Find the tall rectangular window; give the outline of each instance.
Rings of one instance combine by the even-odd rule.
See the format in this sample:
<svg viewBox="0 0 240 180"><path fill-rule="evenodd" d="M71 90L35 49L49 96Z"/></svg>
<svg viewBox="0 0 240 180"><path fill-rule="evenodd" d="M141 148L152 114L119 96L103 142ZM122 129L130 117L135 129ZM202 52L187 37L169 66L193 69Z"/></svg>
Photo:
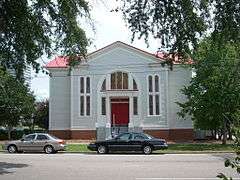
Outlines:
<svg viewBox="0 0 240 180"><path fill-rule="evenodd" d="M148 89L149 101L148 103L149 111L148 115L160 115L160 88L159 79L159 75L149 75L148 78Z"/></svg>
<svg viewBox="0 0 240 180"><path fill-rule="evenodd" d="M159 105L159 95L155 95L155 105L156 115L159 115L160 114Z"/></svg>
<svg viewBox="0 0 240 180"><path fill-rule="evenodd" d="M79 102L80 106L80 116L90 116L91 112L91 86L90 77L80 77L80 104Z"/></svg>
<svg viewBox="0 0 240 180"><path fill-rule="evenodd" d="M89 116L90 116L90 96L86 96L86 115Z"/></svg>
<svg viewBox="0 0 240 180"><path fill-rule="evenodd" d="M86 79L86 93L90 93L90 78L88 76Z"/></svg>
<svg viewBox="0 0 240 180"><path fill-rule="evenodd" d="M149 92L152 92L153 90L152 76L149 76L148 79Z"/></svg>
<svg viewBox="0 0 240 180"><path fill-rule="evenodd" d="M102 97L102 102L101 100L102 107L101 105L102 109L102 113L100 114L105 115L106 115L106 97Z"/></svg>
<svg viewBox="0 0 240 180"><path fill-rule="evenodd" d="M149 115L153 115L153 95L149 95Z"/></svg>
<svg viewBox="0 0 240 180"><path fill-rule="evenodd" d="M84 77L81 77L80 80L80 93L84 93Z"/></svg>
<svg viewBox="0 0 240 180"><path fill-rule="evenodd" d="M80 115L83 116L84 116L84 96L80 96Z"/></svg>
<svg viewBox="0 0 240 180"><path fill-rule="evenodd" d="M156 74L155 77L155 92L159 92L159 78Z"/></svg>
<svg viewBox="0 0 240 180"><path fill-rule="evenodd" d="M133 97L133 113L134 115L138 115L138 98L137 97Z"/></svg>

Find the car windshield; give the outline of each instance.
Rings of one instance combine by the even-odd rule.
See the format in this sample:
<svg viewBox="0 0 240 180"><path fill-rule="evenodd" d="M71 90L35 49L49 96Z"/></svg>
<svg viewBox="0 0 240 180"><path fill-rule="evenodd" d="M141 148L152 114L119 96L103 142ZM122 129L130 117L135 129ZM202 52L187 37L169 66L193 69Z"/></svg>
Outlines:
<svg viewBox="0 0 240 180"><path fill-rule="evenodd" d="M144 134L146 135L148 139L153 139L155 137L150 136L152 135Z"/></svg>

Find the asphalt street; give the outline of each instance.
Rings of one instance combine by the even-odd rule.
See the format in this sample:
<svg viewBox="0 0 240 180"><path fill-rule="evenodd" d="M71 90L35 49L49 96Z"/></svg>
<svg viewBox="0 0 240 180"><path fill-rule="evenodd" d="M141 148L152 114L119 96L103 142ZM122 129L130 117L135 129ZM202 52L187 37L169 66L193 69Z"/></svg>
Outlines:
<svg viewBox="0 0 240 180"><path fill-rule="evenodd" d="M167 154L160 155L158 154L149 155L133 154L112 154L108 155L86 154L68 154L62 153L46 155L46 154L4 154L0 154L0 180L61 180L123 180L168 180L172 179L187 180L192 180L196 179L203 180L217 179L216 175L221 172L225 173L226 175L230 175L236 179L240 179L240 176L230 168L224 168L224 158L231 158L233 154Z"/></svg>

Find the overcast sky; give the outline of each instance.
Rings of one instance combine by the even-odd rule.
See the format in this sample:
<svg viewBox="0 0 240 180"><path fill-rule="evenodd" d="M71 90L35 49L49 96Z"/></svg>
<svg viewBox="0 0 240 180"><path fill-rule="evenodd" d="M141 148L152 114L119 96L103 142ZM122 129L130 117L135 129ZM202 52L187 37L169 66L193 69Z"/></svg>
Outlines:
<svg viewBox="0 0 240 180"><path fill-rule="evenodd" d="M88 48L88 52L92 52L107 45L116 41L121 41L152 53L156 52L158 48L158 41L151 39L148 48L143 39L141 40L136 40L131 44L131 33L126 26L124 21L122 18L120 13L110 12L111 9L115 8L117 4L116 4L115 0L104 0L104 3L101 2L101 0L92 0L92 8L91 15L95 25L96 30L94 34L92 30L90 30L89 26L85 25L83 26L85 27L87 36L93 39L93 44ZM41 73L37 74L32 73L31 89L33 90L38 100L45 99L49 97L49 79L47 75ZM49 62L51 59L44 58L44 62Z"/></svg>

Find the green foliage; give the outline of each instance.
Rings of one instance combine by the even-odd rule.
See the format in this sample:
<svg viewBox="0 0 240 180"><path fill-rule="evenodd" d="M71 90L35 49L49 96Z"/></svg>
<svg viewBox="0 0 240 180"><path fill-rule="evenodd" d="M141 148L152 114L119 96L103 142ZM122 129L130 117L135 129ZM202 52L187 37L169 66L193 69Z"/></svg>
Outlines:
<svg viewBox="0 0 240 180"><path fill-rule="evenodd" d="M29 88L17 80L12 76L7 73L7 72L0 69L0 125L6 127L11 131L12 127L16 127L20 122L29 121L31 120L33 112L35 111L34 107L34 103L35 99L33 95L29 90Z"/></svg>
<svg viewBox="0 0 240 180"><path fill-rule="evenodd" d="M225 167L229 167L235 169L238 174L240 174L240 115L238 111L236 116L238 117L237 122L237 124L235 120L233 131L234 131L235 141L234 145L235 144L236 157L232 160L228 159L225 161ZM220 173L216 176L219 178L225 180L230 180L234 179L231 177L227 177L225 174L221 173Z"/></svg>
<svg viewBox="0 0 240 180"><path fill-rule="evenodd" d="M151 34L160 41L159 48L170 48L172 52L177 52L181 55L186 53L190 53L190 49L197 47L198 41L204 33L213 32L217 40L221 43L227 41L239 42L240 38L240 1L238 0L185 0L168 0L170 1L162 0L135 0L131 1L127 0L121 0L121 5L116 11L120 9L122 12L130 30L132 31L133 39L137 36L139 38L145 37L144 38L147 43Z"/></svg>
<svg viewBox="0 0 240 180"><path fill-rule="evenodd" d="M24 136L22 135L25 135L36 132L37 133L45 133L45 131L43 130L35 130L33 131L30 129L17 130L15 129L11 131L11 139L16 140L20 139ZM1 128L0 133L0 140L7 140L8 138L8 131L6 130L2 130Z"/></svg>
<svg viewBox="0 0 240 180"><path fill-rule="evenodd" d="M0 3L0 64L5 68L15 69L17 78L23 81L23 73L27 66L30 65L38 72L40 69L40 65L36 60L45 54L49 56L56 51L60 52L64 55L77 54L83 56L86 54L86 47L90 41L86 37L84 30L79 25L78 21L82 18L90 19L88 2L84 0L57 0L59 1L51 0L2 0Z"/></svg>
<svg viewBox="0 0 240 180"><path fill-rule="evenodd" d="M37 102L36 105L36 111L34 115L34 125L36 125L41 128L46 129L48 129L49 117L49 101L47 100L43 100L45 101Z"/></svg>
<svg viewBox="0 0 240 180"><path fill-rule="evenodd" d="M182 91L187 97L187 101L184 103L177 103L181 108L179 115L184 117L187 114L191 115L194 122L195 127L200 129L211 130L222 129L220 130L226 131L226 125L232 125L234 120L234 115L240 108L240 69L239 48L236 44L228 43L220 47L214 43L214 41L210 39L207 39L201 42L196 52L194 58L195 62L194 67L196 71L196 77L193 78L189 86L184 88Z"/></svg>

